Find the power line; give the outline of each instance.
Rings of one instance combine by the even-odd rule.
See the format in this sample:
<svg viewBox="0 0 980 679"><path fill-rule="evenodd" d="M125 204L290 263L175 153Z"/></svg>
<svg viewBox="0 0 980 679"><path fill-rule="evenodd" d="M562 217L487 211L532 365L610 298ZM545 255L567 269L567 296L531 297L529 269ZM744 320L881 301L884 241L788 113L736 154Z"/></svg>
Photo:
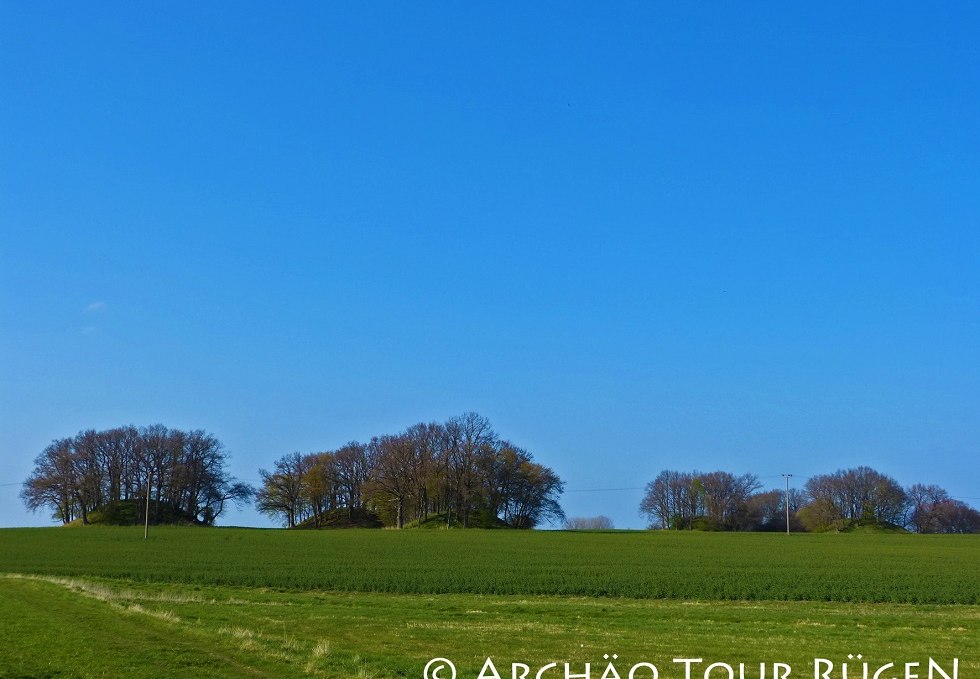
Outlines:
<svg viewBox="0 0 980 679"><path fill-rule="evenodd" d="M644 490L644 487L628 487L626 488L598 488L576 489L568 489L564 491L565 493L586 492L612 492L627 491Z"/></svg>

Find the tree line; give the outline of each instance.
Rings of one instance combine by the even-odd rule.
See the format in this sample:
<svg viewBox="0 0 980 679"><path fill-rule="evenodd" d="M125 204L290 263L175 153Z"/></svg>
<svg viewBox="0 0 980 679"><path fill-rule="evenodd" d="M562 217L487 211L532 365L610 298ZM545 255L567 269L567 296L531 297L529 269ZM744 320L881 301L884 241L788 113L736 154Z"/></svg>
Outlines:
<svg viewBox="0 0 980 679"><path fill-rule="evenodd" d="M940 486L917 484L904 488L891 477L868 467L864 466L809 478L802 489L791 488L788 494L781 489L763 490L758 477L752 474L735 475L722 471L705 473L665 470L647 484L639 512L650 520L650 528L720 530L785 530L788 501L790 528L797 531L815 531L838 530L862 524L901 528L921 533L980 533L980 512L952 497Z"/></svg>
<svg viewBox="0 0 980 679"><path fill-rule="evenodd" d="M66 524L77 519L86 525L96 513L103 519L109 514L132 523L138 507L144 511L149 503L151 520L158 522L183 521L211 526L230 502L246 502L254 492L248 484L238 483L226 472L226 453L220 441L203 430L182 431L159 425L142 427L126 426L101 431L85 430L74 436L53 441L35 460L34 469L24 484L21 495L28 509L34 511L46 507L52 510L54 517Z"/></svg>
<svg viewBox="0 0 980 679"><path fill-rule="evenodd" d="M303 525L319 526L340 511L352 517L360 511L376 515L387 525L400 528L411 522L427 522L437 517L447 525L525 528L532 528L545 522L565 519L559 500L565 484L552 469L535 462L530 452L497 435L487 418L470 412L441 423L418 423L398 433L375 436L366 443L350 442L336 450L305 454L293 453L277 459L271 471L260 470L261 484L255 500L258 509L288 527Z"/></svg>
<svg viewBox="0 0 980 679"><path fill-rule="evenodd" d="M253 498L259 510L286 526L319 527L335 521L338 516L369 517L378 525L443 522L448 526L533 528L547 522L566 521L559 499L565 486L553 469L535 462L531 453L496 434L488 419L472 412L442 422L418 423L398 433L373 436L367 443L351 442L335 450L281 456L270 471L260 470L261 484L257 490L232 478L226 470L227 453L219 439L202 430L183 431L159 425L81 431L72 437L55 440L35 459L35 466L20 492L28 510L47 508L61 521L132 523L142 520L148 506L152 522L184 522L211 526L231 502L241 504ZM811 531L838 530L863 523L903 528L921 533L980 533L980 513L938 486L917 483L908 487L867 466L811 477L801 489L764 489L756 475L665 470L647 484L639 510L654 529L785 530L788 501L790 529ZM564 524L571 529L611 528L608 517L573 517Z"/></svg>

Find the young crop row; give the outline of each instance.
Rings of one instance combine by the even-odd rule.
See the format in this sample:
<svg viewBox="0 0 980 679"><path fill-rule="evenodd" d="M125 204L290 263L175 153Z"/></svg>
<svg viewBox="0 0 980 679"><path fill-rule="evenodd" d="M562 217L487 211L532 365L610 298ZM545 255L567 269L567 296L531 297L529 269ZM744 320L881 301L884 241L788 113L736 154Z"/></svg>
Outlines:
<svg viewBox="0 0 980 679"><path fill-rule="evenodd" d="M140 529L89 527L75 530L25 529L0 531L0 571L121 578L136 580L277 588L410 593L543 594L604 597L980 604L980 536L715 534L654 532L640 533L590 533L478 531L353 531L299 532L234 529L159 528L145 544Z"/></svg>

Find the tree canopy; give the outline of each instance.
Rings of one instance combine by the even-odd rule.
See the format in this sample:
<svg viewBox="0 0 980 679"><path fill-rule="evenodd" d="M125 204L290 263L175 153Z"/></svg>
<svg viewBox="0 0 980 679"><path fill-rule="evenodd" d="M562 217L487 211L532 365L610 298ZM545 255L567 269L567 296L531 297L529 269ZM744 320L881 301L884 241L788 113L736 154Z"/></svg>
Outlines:
<svg viewBox="0 0 980 679"><path fill-rule="evenodd" d="M334 451L287 454L275 461L272 471L260 470L262 485L255 498L258 509L289 527L304 525L321 526L339 510L350 512L367 511L377 515L385 523L400 528L411 522L443 521L445 525L526 528L565 519L559 500L564 484L551 468L535 462L531 453L498 436L487 419L474 413L467 413L443 423L418 423L399 433L373 436L368 443L351 442Z"/></svg>
<svg viewBox="0 0 980 679"><path fill-rule="evenodd" d="M219 439L202 430L182 431L159 425L142 427L127 426L101 431L85 430L72 437L55 440L36 458L34 469L24 484L21 495L28 509L35 511L46 507L52 510L54 518L66 524L78 518L84 525L94 516L128 522L142 521L142 512L123 511L135 503L145 509L148 501L152 522L182 521L210 525L221 515L229 501L240 503L249 499L254 492L248 485L236 482L226 471L227 454Z"/></svg>
<svg viewBox="0 0 980 679"><path fill-rule="evenodd" d="M862 466L813 477L807 480L803 489L790 489L788 494L781 489L762 490L758 478L751 474L735 476L727 472L683 472L665 470L647 484L639 513L648 518L652 528L730 530L785 530L787 518L786 503L788 499L790 529L815 531L842 530L861 525L893 529L905 529L923 533L980 533L980 512L951 497L939 486L916 484L906 489L892 478L871 468Z"/></svg>

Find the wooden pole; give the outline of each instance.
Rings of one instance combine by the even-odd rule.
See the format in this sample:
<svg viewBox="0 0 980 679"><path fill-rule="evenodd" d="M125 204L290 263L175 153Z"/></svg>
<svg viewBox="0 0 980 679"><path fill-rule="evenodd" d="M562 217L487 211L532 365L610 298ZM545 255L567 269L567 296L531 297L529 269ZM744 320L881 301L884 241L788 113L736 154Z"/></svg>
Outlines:
<svg viewBox="0 0 980 679"><path fill-rule="evenodd" d="M148 540L149 509L150 496L151 490L151 473L149 470L148 472L145 513L144 537L144 541Z"/></svg>
<svg viewBox="0 0 980 679"><path fill-rule="evenodd" d="M786 491L785 495L786 515L786 532L788 536L790 533L790 513L789 490L789 480L792 474L783 474L786 480Z"/></svg>

